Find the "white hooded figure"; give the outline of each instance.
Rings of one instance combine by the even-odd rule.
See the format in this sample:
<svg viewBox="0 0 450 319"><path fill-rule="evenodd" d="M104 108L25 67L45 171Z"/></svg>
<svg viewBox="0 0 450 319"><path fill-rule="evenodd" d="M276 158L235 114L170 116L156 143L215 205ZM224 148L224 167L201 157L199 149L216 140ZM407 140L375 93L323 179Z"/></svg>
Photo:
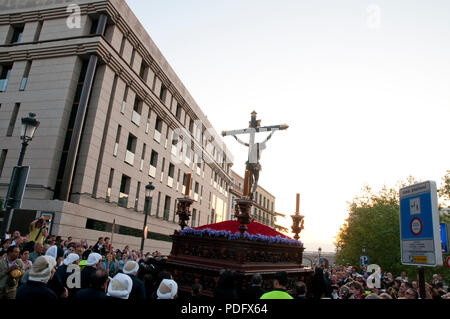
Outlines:
<svg viewBox="0 0 450 319"><path fill-rule="evenodd" d="M123 299L128 299L131 291L133 283L131 278L127 275L122 273L119 273L109 282L107 295L113 297Z"/></svg>
<svg viewBox="0 0 450 319"><path fill-rule="evenodd" d="M56 265L55 259L50 256L39 256L34 262L30 271L28 280L31 281L41 282L46 284L49 281L53 274L53 270Z"/></svg>
<svg viewBox="0 0 450 319"><path fill-rule="evenodd" d="M174 280L170 279L163 279L160 284L158 289L157 292L158 299L175 299L176 295L177 295L178 287L177 283Z"/></svg>
<svg viewBox="0 0 450 319"><path fill-rule="evenodd" d="M63 264L68 266L69 265L73 264L74 263L79 260L79 256L78 254L70 253L70 255L69 253L65 259L64 258Z"/></svg>
<svg viewBox="0 0 450 319"><path fill-rule="evenodd" d="M54 258L56 262L57 258L57 247L58 246L54 245L50 247L46 250L45 256L50 256Z"/></svg>

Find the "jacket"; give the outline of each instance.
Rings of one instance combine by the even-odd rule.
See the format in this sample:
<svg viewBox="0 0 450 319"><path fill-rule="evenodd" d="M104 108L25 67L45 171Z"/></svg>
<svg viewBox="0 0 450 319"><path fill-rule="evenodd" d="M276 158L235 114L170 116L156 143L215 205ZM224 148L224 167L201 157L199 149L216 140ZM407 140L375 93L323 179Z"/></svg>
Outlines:
<svg viewBox="0 0 450 319"><path fill-rule="evenodd" d="M7 292L8 291L14 290L17 288L20 278L16 278L15 282L8 272L9 267L7 262L5 258L1 258L0 261L0 295ZM23 270L24 266L23 261L19 258L15 260L15 265L17 265L23 273Z"/></svg>
<svg viewBox="0 0 450 319"><path fill-rule="evenodd" d="M18 300L50 300L57 299L56 295L45 283L28 280L28 282L17 289L16 298Z"/></svg>

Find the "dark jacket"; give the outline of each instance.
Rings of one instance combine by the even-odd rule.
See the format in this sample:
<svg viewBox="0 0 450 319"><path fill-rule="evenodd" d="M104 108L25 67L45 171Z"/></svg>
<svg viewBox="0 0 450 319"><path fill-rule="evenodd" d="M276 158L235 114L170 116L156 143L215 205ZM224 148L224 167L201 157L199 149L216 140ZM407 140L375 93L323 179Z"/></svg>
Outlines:
<svg viewBox="0 0 450 319"><path fill-rule="evenodd" d="M92 276L96 271L97 270L95 267L91 266L85 266L81 272L81 288L88 288L90 287L90 283Z"/></svg>
<svg viewBox="0 0 450 319"><path fill-rule="evenodd" d="M242 293L242 298L249 299L259 299L266 291L259 286L253 285L249 287Z"/></svg>
<svg viewBox="0 0 450 319"><path fill-rule="evenodd" d="M44 283L28 280L25 284L21 285L17 290L16 297L17 300L48 300L57 299L57 295Z"/></svg>
<svg viewBox="0 0 450 319"><path fill-rule="evenodd" d="M104 291L98 289L92 288L83 288L85 289L80 289L75 295L75 299L95 299L110 300L113 298L107 295Z"/></svg>
<svg viewBox="0 0 450 319"><path fill-rule="evenodd" d="M47 285L50 289L54 291L58 298L64 293L65 289L61 279L58 273L55 272L55 273L52 278L48 281Z"/></svg>
<svg viewBox="0 0 450 319"><path fill-rule="evenodd" d="M145 286L142 280L133 275L128 275L132 280L133 282L132 289L129 296L128 300L145 300L146 298L146 291Z"/></svg>

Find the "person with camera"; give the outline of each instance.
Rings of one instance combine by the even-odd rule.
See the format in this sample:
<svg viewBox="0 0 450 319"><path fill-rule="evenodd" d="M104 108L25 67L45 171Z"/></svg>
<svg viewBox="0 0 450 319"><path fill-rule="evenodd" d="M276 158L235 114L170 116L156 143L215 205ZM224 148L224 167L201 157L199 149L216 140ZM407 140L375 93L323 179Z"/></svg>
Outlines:
<svg viewBox="0 0 450 319"><path fill-rule="evenodd" d="M43 244L44 242L44 238L48 237L48 233L46 225L43 217L41 217L37 219L30 223L29 230L29 241L31 242Z"/></svg>
<svg viewBox="0 0 450 319"><path fill-rule="evenodd" d="M15 246L9 246L7 250L5 258L0 259L0 299L15 299L16 295L16 292L20 278L23 276L23 272L24 265L22 261L19 257L19 247Z"/></svg>

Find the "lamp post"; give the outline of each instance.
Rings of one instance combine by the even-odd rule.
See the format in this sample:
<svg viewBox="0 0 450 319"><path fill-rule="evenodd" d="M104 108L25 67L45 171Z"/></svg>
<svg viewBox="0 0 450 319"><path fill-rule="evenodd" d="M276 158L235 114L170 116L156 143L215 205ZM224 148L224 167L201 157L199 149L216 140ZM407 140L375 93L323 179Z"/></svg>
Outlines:
<svg viewBox="0 0 450 319"><path fill-rule="evenodd" d="M140 249L141 251L141 255L143 254L144 244L144 242L147 237L147 229L148 231L147 222L147 218L149 214L151 206L152 200L153 192L155 188L152 184L152 182L149 182L149 184L145 186L145 199L144 210L145 216L144 220L143 231L141 241L141 245Z"/></svg>
<svg viewBox="0 0 450 319"><path fill-rule="evenodd" d="M19 156L17 167L14 168L9 185L7 196L5 202L5 212L0 232L0 238L3 239L7 230L9 222L11 211L14 208L20 208L21 201L26 185L26 181L28 174L28 168L24 169L23 164L26 148L31 140L32 140L36 130L40 123L35 117L37 115L33 113L29 113L29 116L21 119L22 125L20 138L23 142Z"/></svg>

